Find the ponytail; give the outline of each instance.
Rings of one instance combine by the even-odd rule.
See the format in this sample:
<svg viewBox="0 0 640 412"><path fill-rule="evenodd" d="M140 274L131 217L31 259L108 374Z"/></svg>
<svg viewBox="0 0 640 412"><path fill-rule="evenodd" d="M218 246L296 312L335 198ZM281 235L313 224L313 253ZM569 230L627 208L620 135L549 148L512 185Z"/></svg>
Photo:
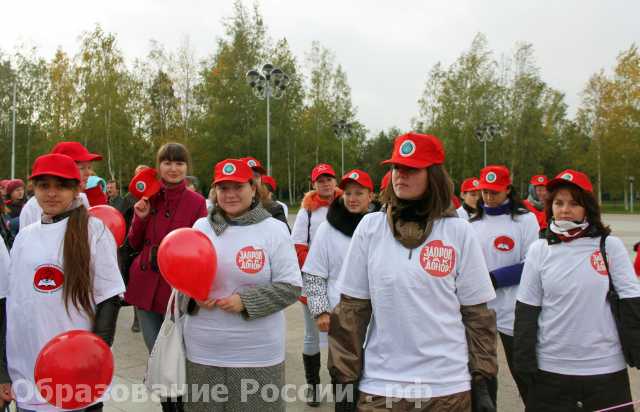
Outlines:
<svg viewBox="0 0 640 412"><path fill-rule="evenodd" d="M65 307L68 313L70 301L77 310L83 310L93 323L95 316L93 290L93 283L91 273L91 255L89 239L89 214L83 204L71 211L64 236L63 253L63 269L65 277L63 291Z"/></svg>

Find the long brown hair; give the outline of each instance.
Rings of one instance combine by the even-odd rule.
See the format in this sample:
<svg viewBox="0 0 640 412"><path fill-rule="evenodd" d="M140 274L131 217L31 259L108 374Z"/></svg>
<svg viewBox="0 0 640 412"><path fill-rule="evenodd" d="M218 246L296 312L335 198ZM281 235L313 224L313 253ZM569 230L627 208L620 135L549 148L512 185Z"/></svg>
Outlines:
<svg viewBox="0 0 640 412"><path fill-rule="evenodd" d="M171 142L163 145L158 151L156 161L158 169L161 162L166 161L171 161L182 162L186 163L187 167L187 175L191 169L191 165L192 163L190 154L187 148L183 145L179 143Z"/></svg>
<svg viewBox="0 0 640 412"><path fill-rule="evenodd" d="M443 165L432 165L427 168L427 189L424 195L419 201L421 204L419 209L424 212L427 221L432 221L442 217L449 216L451 211L454 186L452 181ZM396 205L400 199L398 199L393 189L393 185L390 181L390 183L381 194L382 203Z"/></svg>
<svg viewBox="0 0 640 412"><path fill-rule="evenodd" d="M576 202L585 209L585 216L590 225L597 230L593 232L595 236L600 236L611 233L611 229L602 222L600 205L593 193L583 190L574 184L570 183L562 183L552 189L545 202L545 212L548 222L551 222L553 217L553 210L552 208L553 202L556 196L561 189L565 189L569 191L574 201Z"/></svg>
<svg viewBox="0 0 640 412"><path fill-rule="evenodd" d="M89 239L89 215L87 210L83 204L71 211L68 222L64 238L63 257L63 268L65 277L63 291L65 306L68 313L69 301L79 310L83 310L88 315L92 322L95 318L93 288L93 278L91 274L91 253Z"/></svg>

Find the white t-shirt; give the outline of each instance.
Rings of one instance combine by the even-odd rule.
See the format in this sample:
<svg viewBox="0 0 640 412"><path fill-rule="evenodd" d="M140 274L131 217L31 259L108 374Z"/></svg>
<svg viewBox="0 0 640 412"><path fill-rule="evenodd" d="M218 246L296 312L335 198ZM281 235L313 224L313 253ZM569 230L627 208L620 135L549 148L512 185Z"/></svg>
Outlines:
<svg viewBox="0 0 640 412"><path fill-rule="evenodd" d="M5 243L0 238L0 298L6 298L8 293L9 283L9 278L10 258Z"/></svg>
<svg viewBox="0 0 640 412"><path fill-rule="evenodd" d="M19 230L21 230L25 227L33 223L41 220L43 211L37 201L36 197L32 196L23 207L20 214L19 219ZM87 210L90 206L88 199L85 193L81 192L77 195L81 200Z"/></svg>
<svg viewBox="0 0 640 412"><path fill-rule="evenodd" d="M304 208L300 208L296 217L291 235L294 244L306 244L310 246L321 223L325 222L328 211L328 206L324 206L314 210L311 214L311 221L309 226L309 219L308 210ZM310 231L310 236L307 235Z"/></svg>
<svg viewBox="0 0 640 412"><path fill-rule="evenodd" d="M477 305L493 299L495 295L478 242L468 222L457 218L446 218L435 221L431 234L419 248L408 250L392 236L385 213L375 212L366 215L359 224L352 239L339 276L338 288L342 294L371 301L373 311L365 347L363 374L359 389L370 394L406 398L423 398L448 395L470 390L470 376L468 368L468 347L460 309L461 305Z"/></svg>
<svg viewBox="0 0 640 412"><path fill-rule="evenodd" d="M321 224L316 233L312 247L310 249L302 271L322 278L327 280L327 285L330 308L332 309L339 303L340 297L340 292L337 288L337 281L351 238L347 236L329 224L330 223L326 221Z"/></svg>
<svg viewBox="0 0 640 412"><path fill-rule="evenodd" d="M287 227L283 222L270 218L249 226L230 226L218 237L206 218L199 218L192 227L208 235L214 246L217 256L217 272L209 295L210 299L227 297L248 288L263 286L277 282L301 286L301 276L295 252ZM184 335L187 357L190 361L200 364L221 367L264 367L276 365L285 360L285 318L282 310L267 316L247 321L238 313L230 313L217 308L210 310L201 308L196 316L186 316L184 327Z"/></svg>
<svg viewBox="0 0 640 412"><path fill-rule="evenodd" d="M517 297L518 300L526 304L541 307L537 344L538 365L540 369L554 373L570 375L591 375L612 373L626 368L615 322L606 296L609 288L608 277L600 249L600 237L578 239L549 246L544 238L537 241L530 247ZM635 273L624 245L620 239L609 235L606 241L606 253L615 289L621 298L640 297L640 283Z"/></svg>
<svg viewBox="0 0 640 412"><path fill-rule="evenodd" d="M477 234L489 271L523 262L529 246L539 238L539 227L534 214L528 213L515 216L515 220L509 215L492 216L485 213L481 219L471 222L472 226ZM489 307L495 310L497 318L497 328L501 333L512 336L515 316L515 304L518 285L497 288L496 299L489 303Z"/></svg>
<svg viewBox="0 0 640 412"><path fill-rule="evenodd" d="M283 207L284 213L287 219L288 219L288 213L289 215L288 206L286 204L280 201L276 200L276 203L280 204Z"/></svg>
<svg viewBox="0 0 640 412"><path fill-rule="evenodd" d="M468 221L470 217L468 213L462 206L456 209L456 210L458 217L459 217Z"/></svg>
<svg viewBox="0 0 640 412"><path fill-rule="evenodd" d="M24 393L18 391L17 396L18 406L25 409L40 411L55 411L59 410L41 399L34 383L34 371L35 361L42 347L58 334L71 330L92 330L93 325L84 312L77 309L73 304L69 302L67 314L63 298L63 242L68 220L67 218L56 223L44 224L38 221L20 231L11 250L11 264L9 274L9 291L7 299L7 356L9 373L13 382L23 382L22 389ZM125 286L118 267L116 243L111 233L100 220L91 217L89 223L89 234L93 280L93 297L96 305L125 291Z"/></svg>

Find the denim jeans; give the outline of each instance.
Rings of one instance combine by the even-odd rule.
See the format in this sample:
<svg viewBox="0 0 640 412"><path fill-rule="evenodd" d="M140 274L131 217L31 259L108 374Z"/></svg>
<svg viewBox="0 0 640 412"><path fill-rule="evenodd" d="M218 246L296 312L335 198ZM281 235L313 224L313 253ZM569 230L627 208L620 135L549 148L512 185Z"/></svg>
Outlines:
<svg viewBox="0 0 640 412"><path fill-rule="evenodd" d="M143 310L144 309L135 308L138 316L139 323L147 349L151 353L164 319L164 315L159 313Z"/></svg>

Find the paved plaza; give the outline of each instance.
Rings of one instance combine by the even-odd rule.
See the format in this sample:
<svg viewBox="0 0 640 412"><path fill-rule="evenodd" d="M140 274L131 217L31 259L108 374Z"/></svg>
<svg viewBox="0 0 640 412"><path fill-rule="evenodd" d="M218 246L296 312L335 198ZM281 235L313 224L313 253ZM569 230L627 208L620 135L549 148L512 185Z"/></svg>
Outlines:
<svg viewBox="0 0 640 412"><path fill-rule="evenodd" d="M132 320L132 307L122 308L114 348L116 363L116 375L113 383L126 385L132 389L142 390L140 384L146 368L147 354L141 334L135 334L130 331L130 327ZM286 377L287 382L296 385L305 383L301 356L304 330L302 310L299 302L286 310L287 326L287 344ZM500 411L519 411L523 409L514 383L509 373L502 349L500 347L500 361L498 405ZM622 238L630 251L633 244L640 239L640 217L625 215L608 215L604 218L606 223L612 226L615 235ZM153 401L138 402L126 401L108 401L105 410L109 412L121 411L132 412L156 412L161 411L160 405ZM299 401L288 404L288 411L312 411L323 412L333 410L331 404L325 401L320 408L313 408L306 406L303 401ZM640 400L640 373L636 370L631 370L632 388L635 400ZM330 382L326 367L322 372L323 383ZM323 365L326 365L326 351L323 351Z"/></svg>

